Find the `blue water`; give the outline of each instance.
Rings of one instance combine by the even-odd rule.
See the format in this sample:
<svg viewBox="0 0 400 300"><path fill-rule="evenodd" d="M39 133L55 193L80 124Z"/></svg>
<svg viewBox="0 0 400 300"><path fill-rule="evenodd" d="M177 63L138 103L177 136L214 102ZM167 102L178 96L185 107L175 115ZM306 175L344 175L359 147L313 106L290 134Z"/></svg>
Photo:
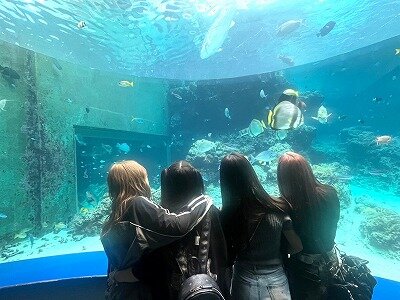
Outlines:
<svg viewBox="0 0 400 300"><path fill-rule="evenodd" d="M165 0L136 1L130 0L64 1L17 0L0 2L0 66L9 68L20 76L14 79L0 68L0 130L2 137L0 144L0 189L8 195L0 197L0 251L0 285L23 284L31 281L104 274L106 268L104 252L69 254L67 253L101 249L100 241L87 245L84 240L98 234L105 215L95 214L107 205L106 178L109 167L117 160L135 159L147 168L155 201L158 194L160 171L174 160L187 159L202 172L206 189L218 207L221 203L218 165L223 156L233 151L239 151L252 158L266 150L275 158L288 149L299 152L308 158L319 179L335 186L341 199L341 216L336 241L342 251L368 260L372 273L379 280L374 299L399 299L400 265L400 241L398 233L400 224L400 121L400 56L394 53L400 46L400 0L359 1L303 0L288 1L260 0L239 1L199 0L195 1ZM296 89L305 103L304 126L288 132L282 140L268 127L257 137L241 136L240 132L248 127L253 119L267 123L268 110L273 109L284 89ZM276 158L265 164L252 162L267 192L278 195L276 184ZM287 21L299 22L298 28L282 37L278 36L279 27ZM210 150L196 153L195 142L204 139L216 145ZM314 119L322 104L331 115L325 125ZM330 20L337 24L326 36L316 37L319 30ZM378 136L390 136L391 140L382 146L375 143ZM134 87L120 88L119 80L133 80ZM215 50L206 58L200 56L206 44ZM38 258L58 251L62 256ZM85 21L86 27L77 28L78 21ZM72 166L67 173L62 167Z"/></svg>
<svg viewBox="0 0 400 300"><path fill-rule="evenodd" d="M227 0L207 0L186 1L174 0L160 1L156 0L142 1L120 0L77 1L71 0L35 1L16 0L3 2L0 6L0 28L2 28L2 40L63 60L102 70L111 70L138 76L177 79L202 79L235 77L279 70L288 66L276 57L283 54L292 58L297 66L321 60L370 45L398 35L398 15L400 11L400 2L396 0L357 0L335 1L300 0L290 1L264 0L235 1ZM208 31L217 18L222 8L233 3L235 12L233 19L235 25L230 29L221 46L222 50L206 59L200 59L200 51ZM283 38L277 36L277 27L289 20L306 20L298 30ZM316 34L328 21L335 21L337 25L328 36L318 38ZM85 21L87 26L81 29L77 27L78 21Z"/></svg>

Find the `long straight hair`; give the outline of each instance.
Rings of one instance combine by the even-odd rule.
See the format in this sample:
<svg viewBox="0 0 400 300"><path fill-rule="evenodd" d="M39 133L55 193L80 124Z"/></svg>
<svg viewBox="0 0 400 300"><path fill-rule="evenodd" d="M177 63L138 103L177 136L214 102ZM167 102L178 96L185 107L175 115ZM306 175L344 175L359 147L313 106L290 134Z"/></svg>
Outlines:
<svg viewBox="0 0 400 300"><path fill-rule="evenodd" d="M117 222L126 211L127 207L127 200L133 197L139 196L143 196L150 199L151 195L151 191L148 180L147 172L145 168L135 161L131 160L115 162L110 169L107 179L109 194L112 201L111 208L111 212L103 227L102 233L104 233L110 228L113 223Z"/></svg>
<svg viewBox="0 0 400 300"><path fill-rule="evenodd" d="M310 165L304 157L299 154L292 152L287 152L281 156L278 163L277 174L278 184L281 196L288 201L291 206L291 214L295 222L311 222L314 220L304 220L306 209L313 207L318 207L321 201L324 201L325 197L330 189L334 189L331 186L323 184L317 180L313 173Z"/></svg>
<svg viewBox="0 0 400 300"><path fill-rule="evenodd" d="M174 163L170 166L162 171L161 176L161 206L175 212L190 201L204 193L204 185L202 177L199 171L186 161L181 160Z"/></svg>
<svg viewBox="0 0 400 300"><path fill-rule="evenodd" d="M288 209L288 205L285 201L271 197L262 186L252 166L246 157L238 153L231 153L223 158L220 165L220 178L222 202L221 220L226 231L230 231L232 233L227 232L228 235L234 235L233 242L239 249L244 247L247 243L257 224L263 215L267 212L285 213Z"/></svg>

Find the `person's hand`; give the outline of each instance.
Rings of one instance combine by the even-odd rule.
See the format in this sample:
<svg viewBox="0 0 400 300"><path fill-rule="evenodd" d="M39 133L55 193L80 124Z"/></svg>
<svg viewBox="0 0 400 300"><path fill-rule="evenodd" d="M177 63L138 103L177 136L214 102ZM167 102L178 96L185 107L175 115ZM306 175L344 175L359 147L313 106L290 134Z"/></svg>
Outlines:
<svg viewBox="0 0 400 300"><path fill-rule="evenodd" d="M115 271L113 275L113 279L117 282L129 282L127 283L137 282L138 280L132 273L132 269L130 268L126 268L128 269L118 270L120 271ZM111 272L110 275L111 277Z"/></svg>

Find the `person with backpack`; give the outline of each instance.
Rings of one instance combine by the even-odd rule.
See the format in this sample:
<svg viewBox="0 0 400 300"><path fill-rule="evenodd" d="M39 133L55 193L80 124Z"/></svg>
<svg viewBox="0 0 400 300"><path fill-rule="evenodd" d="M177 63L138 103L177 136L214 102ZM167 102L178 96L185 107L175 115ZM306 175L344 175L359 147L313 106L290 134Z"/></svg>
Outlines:
<svg viewBox="0 0 400 300"><path fill-rule="evenodd" d="M151 251L180 239L195 228L208 213L213 201L208 197L201 195L199 197L187 199L176 213L172 213L156 204L150 201L150 188L146 169L137 162L131 160L115 162L110 169L107 180L111 204L111 212L103 227L101 235L101 241L108 259L108 285L106 293L106 299L153 299L148 285L134 277L131 271L133 266L137 265L142 257Z"/></svg>
<svg viewBox="0 0 400 300"><path fill-rule="evenodd" d="M231 297L238 300L275 299L291 299L288 282L282 263L283 259L281 252L281 239L287 240L290 252L295 253L301 251L302 247L301 242L292 227L291 220L288 214L289 206L285 201L271 197L263 188L252 166L246 157L238 153L233 153L223 158L220 165L220 178L222 202L221 221L227 243L228 257L228 265L233 267L233 274L231 290Z"/></svg>
<svg viewBox="0 0 400 300"><path fill-rule="evenodd" d="M167 300L186 299L229 299L229 284L226 278L226 264L227 256L225 240L219 219L219 211L215 206L211 206L208 213L194 229L181 239L143 256L139 263L135 264L128 276L133 276L144 282L151 290L153 299L163 299ZM189 199L195 199L204 195L204 185L201 173L186 161L178 161L162 171L161 176L161 206L174 213L179 213L183 207L189 205ZM124 269L119 275L123 276Z"/></svg>

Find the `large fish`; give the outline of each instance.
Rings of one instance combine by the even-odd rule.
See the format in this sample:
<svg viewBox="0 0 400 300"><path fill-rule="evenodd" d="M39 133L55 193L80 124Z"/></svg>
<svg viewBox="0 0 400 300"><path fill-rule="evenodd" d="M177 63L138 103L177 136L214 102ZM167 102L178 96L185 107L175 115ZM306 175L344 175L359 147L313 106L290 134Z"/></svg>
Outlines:
<svg viewBox="0 0 400 300"><path fill-rule="evenodd" d="M274 109L269 111L267 123L272 129L278 130L282 130L293 129L298 127L304 124L304 118L302 113L299 107L288 101L282 101L274 107Z"/></svg>
<svg viewBox="0 0 400 300"><path fill-rule="evenodd" d="M299 28L303 23L304 25L304 20L290 20L280 25L277 30L277 36L281 36L282 37L287 35L293 32Z"/></svg>
<svg viewBox="0 0 400 300"><path fill-rule="evenodd" d="M323 36L321 37L325 36L335 27L336 23L337 22L331 21L329 22L322 27L317 35L317 37Z"/></svg>
<svg viewBox="0 0 400 300"><path fill-rule="evenodd" d="M209 57L222 50L222 46L227 36L229 31L235 24L233 20L236 10L232 7L225 7L221 9L219 14L207 32L204 39L200 53L201 59L205 59Z"/></svg>

